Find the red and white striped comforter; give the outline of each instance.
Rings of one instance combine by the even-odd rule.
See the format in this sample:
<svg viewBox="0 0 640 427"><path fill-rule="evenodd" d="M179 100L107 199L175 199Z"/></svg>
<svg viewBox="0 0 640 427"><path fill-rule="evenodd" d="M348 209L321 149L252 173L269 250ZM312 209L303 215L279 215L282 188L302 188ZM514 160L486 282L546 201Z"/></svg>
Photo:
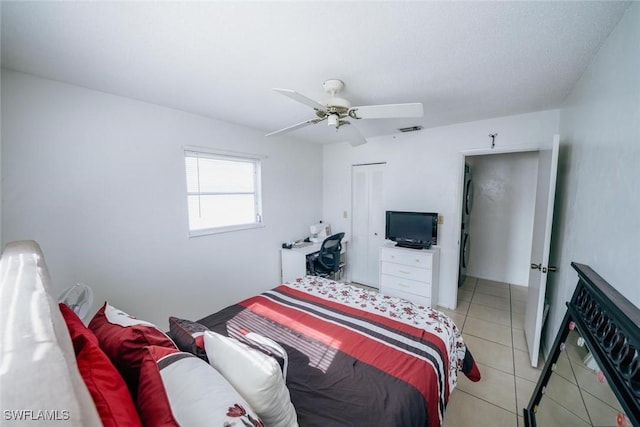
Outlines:
<svg viewBox="0 0 640 427"><path fill-rule="evenodd" d="M411 302L329 280L309 276L292 283L284 284L262 294L245 300L199 321L213 330L233 336L239 334L241 329L259 333L280 343L289 353L287 384L301 426L440 426L450 393L456 385L458 371L463 370L473 379L479 379L479 372L461 337L460 332L450 318L438 311L415 305Z"/></svg>

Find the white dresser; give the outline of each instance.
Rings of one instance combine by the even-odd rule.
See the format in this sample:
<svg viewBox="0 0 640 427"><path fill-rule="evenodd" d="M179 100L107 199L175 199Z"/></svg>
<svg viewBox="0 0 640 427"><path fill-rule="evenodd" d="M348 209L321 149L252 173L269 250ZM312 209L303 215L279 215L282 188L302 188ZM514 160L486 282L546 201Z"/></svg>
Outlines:
<svg viewBox="0 0 640 427"><path fill-rule="evenodd" d="M382 294L404 298L417 304L430 307L438 303L439 263L440 248L422 249L412 249L396 247L394 243L388 243L380 248L380 290Z"/></svg>

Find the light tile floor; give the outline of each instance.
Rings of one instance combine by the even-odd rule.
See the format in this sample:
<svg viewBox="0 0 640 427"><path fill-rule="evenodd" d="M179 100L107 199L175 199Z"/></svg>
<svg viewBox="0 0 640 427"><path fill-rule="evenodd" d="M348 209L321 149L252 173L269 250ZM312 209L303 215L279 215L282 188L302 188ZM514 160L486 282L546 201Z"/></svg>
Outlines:
<svg viewBox="0 0 640 427"><path fill-rule="evenodd" d="M474 357L482 375L482 379L476 383L471 382L462 373L459 378L458 385L451 395L444 419L443 427L524 427L522 411L529 401L543 366L542 359L538 365L538 369L533 369L530 364L524 334L524 315L528 288L468 277L458 291L458 305L455 311L437 307L451 317L462 332L463 337Z"/></svg>

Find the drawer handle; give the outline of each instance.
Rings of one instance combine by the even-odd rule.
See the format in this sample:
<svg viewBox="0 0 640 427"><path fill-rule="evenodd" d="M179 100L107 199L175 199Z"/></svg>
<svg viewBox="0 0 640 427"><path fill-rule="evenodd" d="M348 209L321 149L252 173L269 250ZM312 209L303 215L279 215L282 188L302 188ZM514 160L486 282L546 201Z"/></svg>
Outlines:
<svg viewBox="0 0 640 427"><path fill-rule="evenodd" d="M398 283L398 285L401 287L408 288L411 286L407 285L406 285L402 283Z"/></svg>
<svg viewBox="0 0 640 427"><path fill-rule="evenodd" d="M399 270L399 273L406 274L411 274L411 272L409 271Z"/></svg>

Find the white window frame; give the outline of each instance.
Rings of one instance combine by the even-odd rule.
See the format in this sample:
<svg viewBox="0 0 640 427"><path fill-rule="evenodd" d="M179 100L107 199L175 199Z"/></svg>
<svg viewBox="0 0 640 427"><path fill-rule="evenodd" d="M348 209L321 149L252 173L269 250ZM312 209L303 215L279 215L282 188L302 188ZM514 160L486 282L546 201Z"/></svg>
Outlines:
<svg viewBox="0 0 640 427"><path fill-rule="evenodd" d="M196 147L184 146L184 152L185 178L187 206L187 225L189 232L189 237L194 237L227 232L264 227L262 209L261 163L265 156L254 154L240 153L201 147ZM205 158L223 160L227 160L237 162L245 162L254 164L254 193L238 192L208 193L199 191L193 192L188 192L186 161L188 157ZM188 197L195 195L205 195L217 194L253 194L256 215L255 222L201 229L192 229L189 216Z"/></svg>

